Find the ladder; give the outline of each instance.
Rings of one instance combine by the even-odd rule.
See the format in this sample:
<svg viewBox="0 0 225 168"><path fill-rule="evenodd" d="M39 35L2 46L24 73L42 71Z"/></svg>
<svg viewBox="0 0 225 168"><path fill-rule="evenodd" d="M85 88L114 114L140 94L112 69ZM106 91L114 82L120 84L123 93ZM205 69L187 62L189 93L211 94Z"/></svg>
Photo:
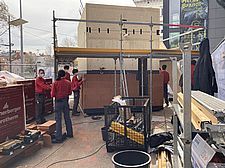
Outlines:
<svg viewBox="0 0 225 168"><path fill-rule="evenodd" d="M119 59L120 69L120 92L121 96L127 97L129 96L128 89L127 81L126 72L124 68L124 62L122 48L123 50L123 23L122 14L120 17L120 55Z"/></svg>
<svg viewBox="0 0 225 168"><path fill-rule="evenodd" d="M124 68L124 60L122 55L119 60L120 64L120 76L122 93L119 94L123 94L120 96L123 96L128 97L129 95L128 90L127 79L126 74L126 70Z"/></svg>

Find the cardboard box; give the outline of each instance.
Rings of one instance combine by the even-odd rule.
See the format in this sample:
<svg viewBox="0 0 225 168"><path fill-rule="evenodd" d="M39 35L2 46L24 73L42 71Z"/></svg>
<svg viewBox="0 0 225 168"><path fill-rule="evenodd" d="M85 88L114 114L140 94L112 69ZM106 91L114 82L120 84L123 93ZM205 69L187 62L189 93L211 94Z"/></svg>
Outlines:
<svg viewBox="0 0 225 168"><path fill-rule="evenodd" d="M26 129L31 130L37 130L37 125L33 124L28 124L26 127Z"/></svg>
<svg viewBox="0 0 225 168"><path fill-rule="evenodd" d="M42 131L45 131L49 134L51 134L55 132L56 128L56 121L52 120L50 120L40 125L38 125L38 129Z"/></svg>

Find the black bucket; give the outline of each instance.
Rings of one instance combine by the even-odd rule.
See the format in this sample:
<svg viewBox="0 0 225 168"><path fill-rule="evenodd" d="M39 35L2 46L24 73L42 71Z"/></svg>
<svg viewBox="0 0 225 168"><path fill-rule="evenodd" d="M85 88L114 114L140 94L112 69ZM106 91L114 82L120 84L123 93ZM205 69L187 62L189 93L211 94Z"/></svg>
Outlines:
<svg viewBox="0 0 225 168"><path fill-rule="evenodd" d="M121 151L113 155L112 160L115 166L115 168L149 168L150 166L151 158L149 154L145 152L136 150L124 150L126 151Z"/></svg>
<svg viewBox="0 0 225 168"><path fill-rule="evenodd" d="M106 127L102 127L101 129L102 137L103 141L106 141L107 137L107 129L106 131L107 128Z"/></svg>

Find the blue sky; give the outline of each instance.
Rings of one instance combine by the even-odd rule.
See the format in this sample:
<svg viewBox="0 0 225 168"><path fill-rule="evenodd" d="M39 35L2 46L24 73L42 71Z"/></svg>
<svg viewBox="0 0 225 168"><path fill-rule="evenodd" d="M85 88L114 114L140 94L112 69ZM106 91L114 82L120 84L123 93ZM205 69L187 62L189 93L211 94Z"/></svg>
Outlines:
<svg viewBox="0 0 225 168"><path fill-rule="evenodd" d="M24 25L24 51L31 51L35 52L44 53L47 47L51 45L53 36L52 33L52 11L55 10L56 12L56 17L76 18L80 18L79 10L80 6L80 0L22 0L23 19L27 20L29 22ZM59 33L61 41L66 38L76 41L76 31L77 23L62 23L57 25L59 26L57 33ZM83 4L87 3L108 4L115 5L134 6L133 0L81 0ZM19 0L3 0L8 5L10 13L14 15L16 19L19 18ZM12 33L12 43L14 43L13 49L20 49L20 28L13 28ZM8 34L6 33L2 38L4 43L8 43ZM7 48L1 47L0 50L7 50Z"/></svg>

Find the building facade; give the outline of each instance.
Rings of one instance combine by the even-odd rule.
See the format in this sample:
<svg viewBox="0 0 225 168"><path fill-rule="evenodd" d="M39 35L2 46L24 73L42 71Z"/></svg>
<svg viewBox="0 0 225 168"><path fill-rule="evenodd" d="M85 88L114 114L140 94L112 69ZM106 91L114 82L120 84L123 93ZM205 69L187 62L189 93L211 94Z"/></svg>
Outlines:
<svg viewBox="0 0 225 168"><path fill-rule="evenodd" d="M93 4L87 4L80 19L92 20L107 21L119 21L122 16L122 19L127 21L144 22L150 22L152 16L154 22L159 23L160 19L160 10L155 8L132 7L122 6L103 5ZM121 36L120 25L112 24L105 24L85 22L80 22L78 26L78 46L82 48L101 48L120 49L121 41ZM150 27L142 25L125 25L124 23L122 33L122 49L150 49ZM114 70L114 59L102 59L79 58L78 61L78 68L81 70L98 70L102 69L109 70ZM125 69L132 70L137 70L137 59L125 59ZM160 37L155 33L159 30L159 26L154 26L153 31L153 48L159 48L159 41ZM158 61L154 61L153 66L154 69L158 69L159 65ZM119 65L119 63L116 64Z"/></svg>
<svg viewBox="0 0 225 168"><path fill-rule="evenodd" d="M163 8L163 0L133 0L136 6L141 7L150 7L159 8Z"/></svg>
<svg viewBox="0 0 225 168"><path fill-rule="evenodd" d="M160 9L160 23L163 23L163 0L133 0L133 1L137 7L148 7ZM163 38L163 28L161 25L160 30L160 40L164 39ZM162 45L161 43L160 45Z"/></svg>
<svg viewBox="0 0 225 168"><path fill-rule="evenodd" d="M214 50L219 43L225 38L225 7L221 6L217 1L218 0L210 0L209 3L209 16L208 33L208 38L209 36L211 50Z"/></svg>

